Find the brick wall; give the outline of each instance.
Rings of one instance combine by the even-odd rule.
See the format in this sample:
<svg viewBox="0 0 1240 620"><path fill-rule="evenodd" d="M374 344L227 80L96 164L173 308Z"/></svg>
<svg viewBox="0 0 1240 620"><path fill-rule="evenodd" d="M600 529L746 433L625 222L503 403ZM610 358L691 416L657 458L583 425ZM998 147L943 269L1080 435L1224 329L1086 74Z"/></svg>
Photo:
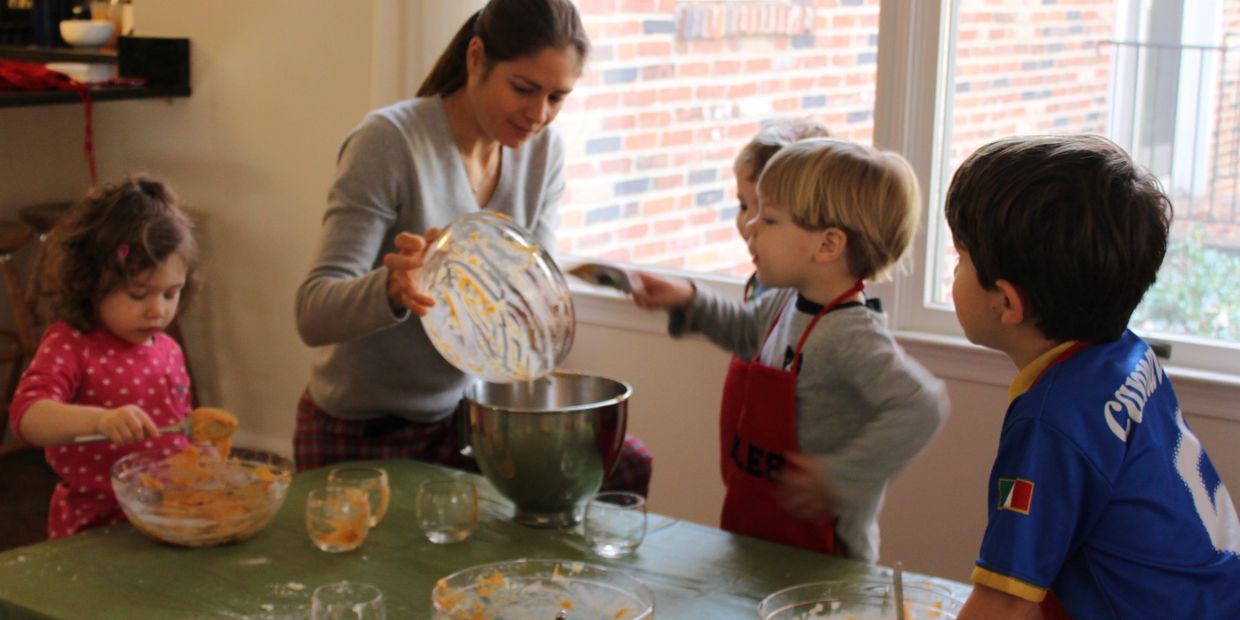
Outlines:
<svg viewBox="0 0 1240 620"><path fill-rule="evenodd" d="M753 268L735 229L734 155L766 119L778 116L809 116L825 122L838 136L869 143L872 136L879 0L778 0L728 3L675 0L577 0L595 46L589 65L558 121L567 138L569 192L563 201L559 253L708 272L746 274ZM1061 0L1009 8L971 1L961 8L951 156L953 167L977 147L997 137L1025 133L1105 132L1113 50L1097 43L1113 38L1113 0ZM1236 159L1236 131L1226 130L1217 150L1229 154L1214 163L1220 170ZM1227 31L1240 31L1240 0L1226 0ZM1240 98L1233 80L1221 96ZM1226 71L1234 75L1240 58L1228 58ZM1235 112L1218 122L1237 128Z"/></svg>

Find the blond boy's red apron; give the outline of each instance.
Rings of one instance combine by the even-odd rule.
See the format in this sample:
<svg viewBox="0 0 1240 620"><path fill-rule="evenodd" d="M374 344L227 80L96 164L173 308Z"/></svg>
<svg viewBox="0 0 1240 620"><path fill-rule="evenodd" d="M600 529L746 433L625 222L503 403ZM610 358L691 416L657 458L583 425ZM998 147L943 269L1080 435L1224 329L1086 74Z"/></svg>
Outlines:
<svg viewBox="0 0 1240 620"><path fill-rule="evenodd" d="M726 490L721 525L724 530L827 553L837 553L832 520L806 521L794 518L777 505L774 496L785 462L785 454L798 451L796 420L796 380L802 348L809 334L820 318L863 289L864 285L860 282L832 301L816 314L799 339L790 371L761 364L758 356L747 362L734 357L725 380L721 410L721 454ZM762 349L787 307L775 318L758 350Z"/></svg>

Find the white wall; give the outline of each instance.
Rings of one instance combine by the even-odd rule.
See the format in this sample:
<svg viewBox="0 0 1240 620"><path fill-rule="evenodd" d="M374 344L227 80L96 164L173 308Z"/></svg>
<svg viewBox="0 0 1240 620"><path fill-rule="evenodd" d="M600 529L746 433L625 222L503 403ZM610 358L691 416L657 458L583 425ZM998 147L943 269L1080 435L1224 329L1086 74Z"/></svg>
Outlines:
<svg viewBox="0 0 1240 620"><path fill-rule="evenodd" d="M369 109L411 94L435 54L477 2L395 1L306 2L302 0L163 0L138 3L137 32L149 36L184 36L192 39L193 95L187 99L104 102L95 107L95 140L101 180L115 179L132 170L146 170L167 179L198 213L206 263L206 289L186 318L187 347L204 402L236 411L243 425L237 442L288 452L296 402L308 375L308 353L293 329L293 296L313 253L339 142ZM567 367L626 379L636 387L631 406L631 429L653 448L657 466L651 504L655 511L714 525L722 496L718 470L717 407L727 356L701 341L673 342L655 331L620 329L582 322ZM1003 386L954 379L949 383L955 411L938 440L894 484L883 519L885 561L903 560L910 569L966 579L985 516L985 484L1006 397ZM89 185L82 155L82 107L75 105L0 109L0 215L14 217L17 207L38 202L76 199ZM1240 443L1238 424L1189 415L1225 479L1240 486L1240 454L1222 450Z"/></svg>

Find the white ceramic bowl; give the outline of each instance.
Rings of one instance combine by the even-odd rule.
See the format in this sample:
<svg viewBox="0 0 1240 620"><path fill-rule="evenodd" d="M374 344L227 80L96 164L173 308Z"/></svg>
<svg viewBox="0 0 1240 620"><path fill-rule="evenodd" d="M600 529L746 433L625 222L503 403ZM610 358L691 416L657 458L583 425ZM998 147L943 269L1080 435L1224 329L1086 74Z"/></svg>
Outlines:
<svg viewBox="0 0 1240 620"><path fill-rule="evenodd" d="M61 37L72 46L83 48L96 48L107 42L113 33L113 24L109 21L81 20L62 20L59 25Z"/></svg>

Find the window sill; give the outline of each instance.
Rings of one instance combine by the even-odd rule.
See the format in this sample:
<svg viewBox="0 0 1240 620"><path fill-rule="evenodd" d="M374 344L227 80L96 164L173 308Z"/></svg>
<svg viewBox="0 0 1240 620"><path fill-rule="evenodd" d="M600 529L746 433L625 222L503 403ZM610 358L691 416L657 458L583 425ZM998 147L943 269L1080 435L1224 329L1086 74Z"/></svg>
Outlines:
<svg viewBox="0 0 1240 620"><path fill-rule="evenodd" d="M963 381L1007 388L1017 371L1008 359L1000 353L969 343L964 338L919 332L895 331L894 335L906 351L942 379ZM664 313L639 310L627 296L616 291L569 279L578 323L628 331L666 335L667 319ZM1240 375L1208 372L1166 365L1165 370L1172 380L1183 409L1190 414L1240 423ZM742 286L735 278L716 278L701 276L693 279L709 284L724 294L740 298Z"/></svg>

